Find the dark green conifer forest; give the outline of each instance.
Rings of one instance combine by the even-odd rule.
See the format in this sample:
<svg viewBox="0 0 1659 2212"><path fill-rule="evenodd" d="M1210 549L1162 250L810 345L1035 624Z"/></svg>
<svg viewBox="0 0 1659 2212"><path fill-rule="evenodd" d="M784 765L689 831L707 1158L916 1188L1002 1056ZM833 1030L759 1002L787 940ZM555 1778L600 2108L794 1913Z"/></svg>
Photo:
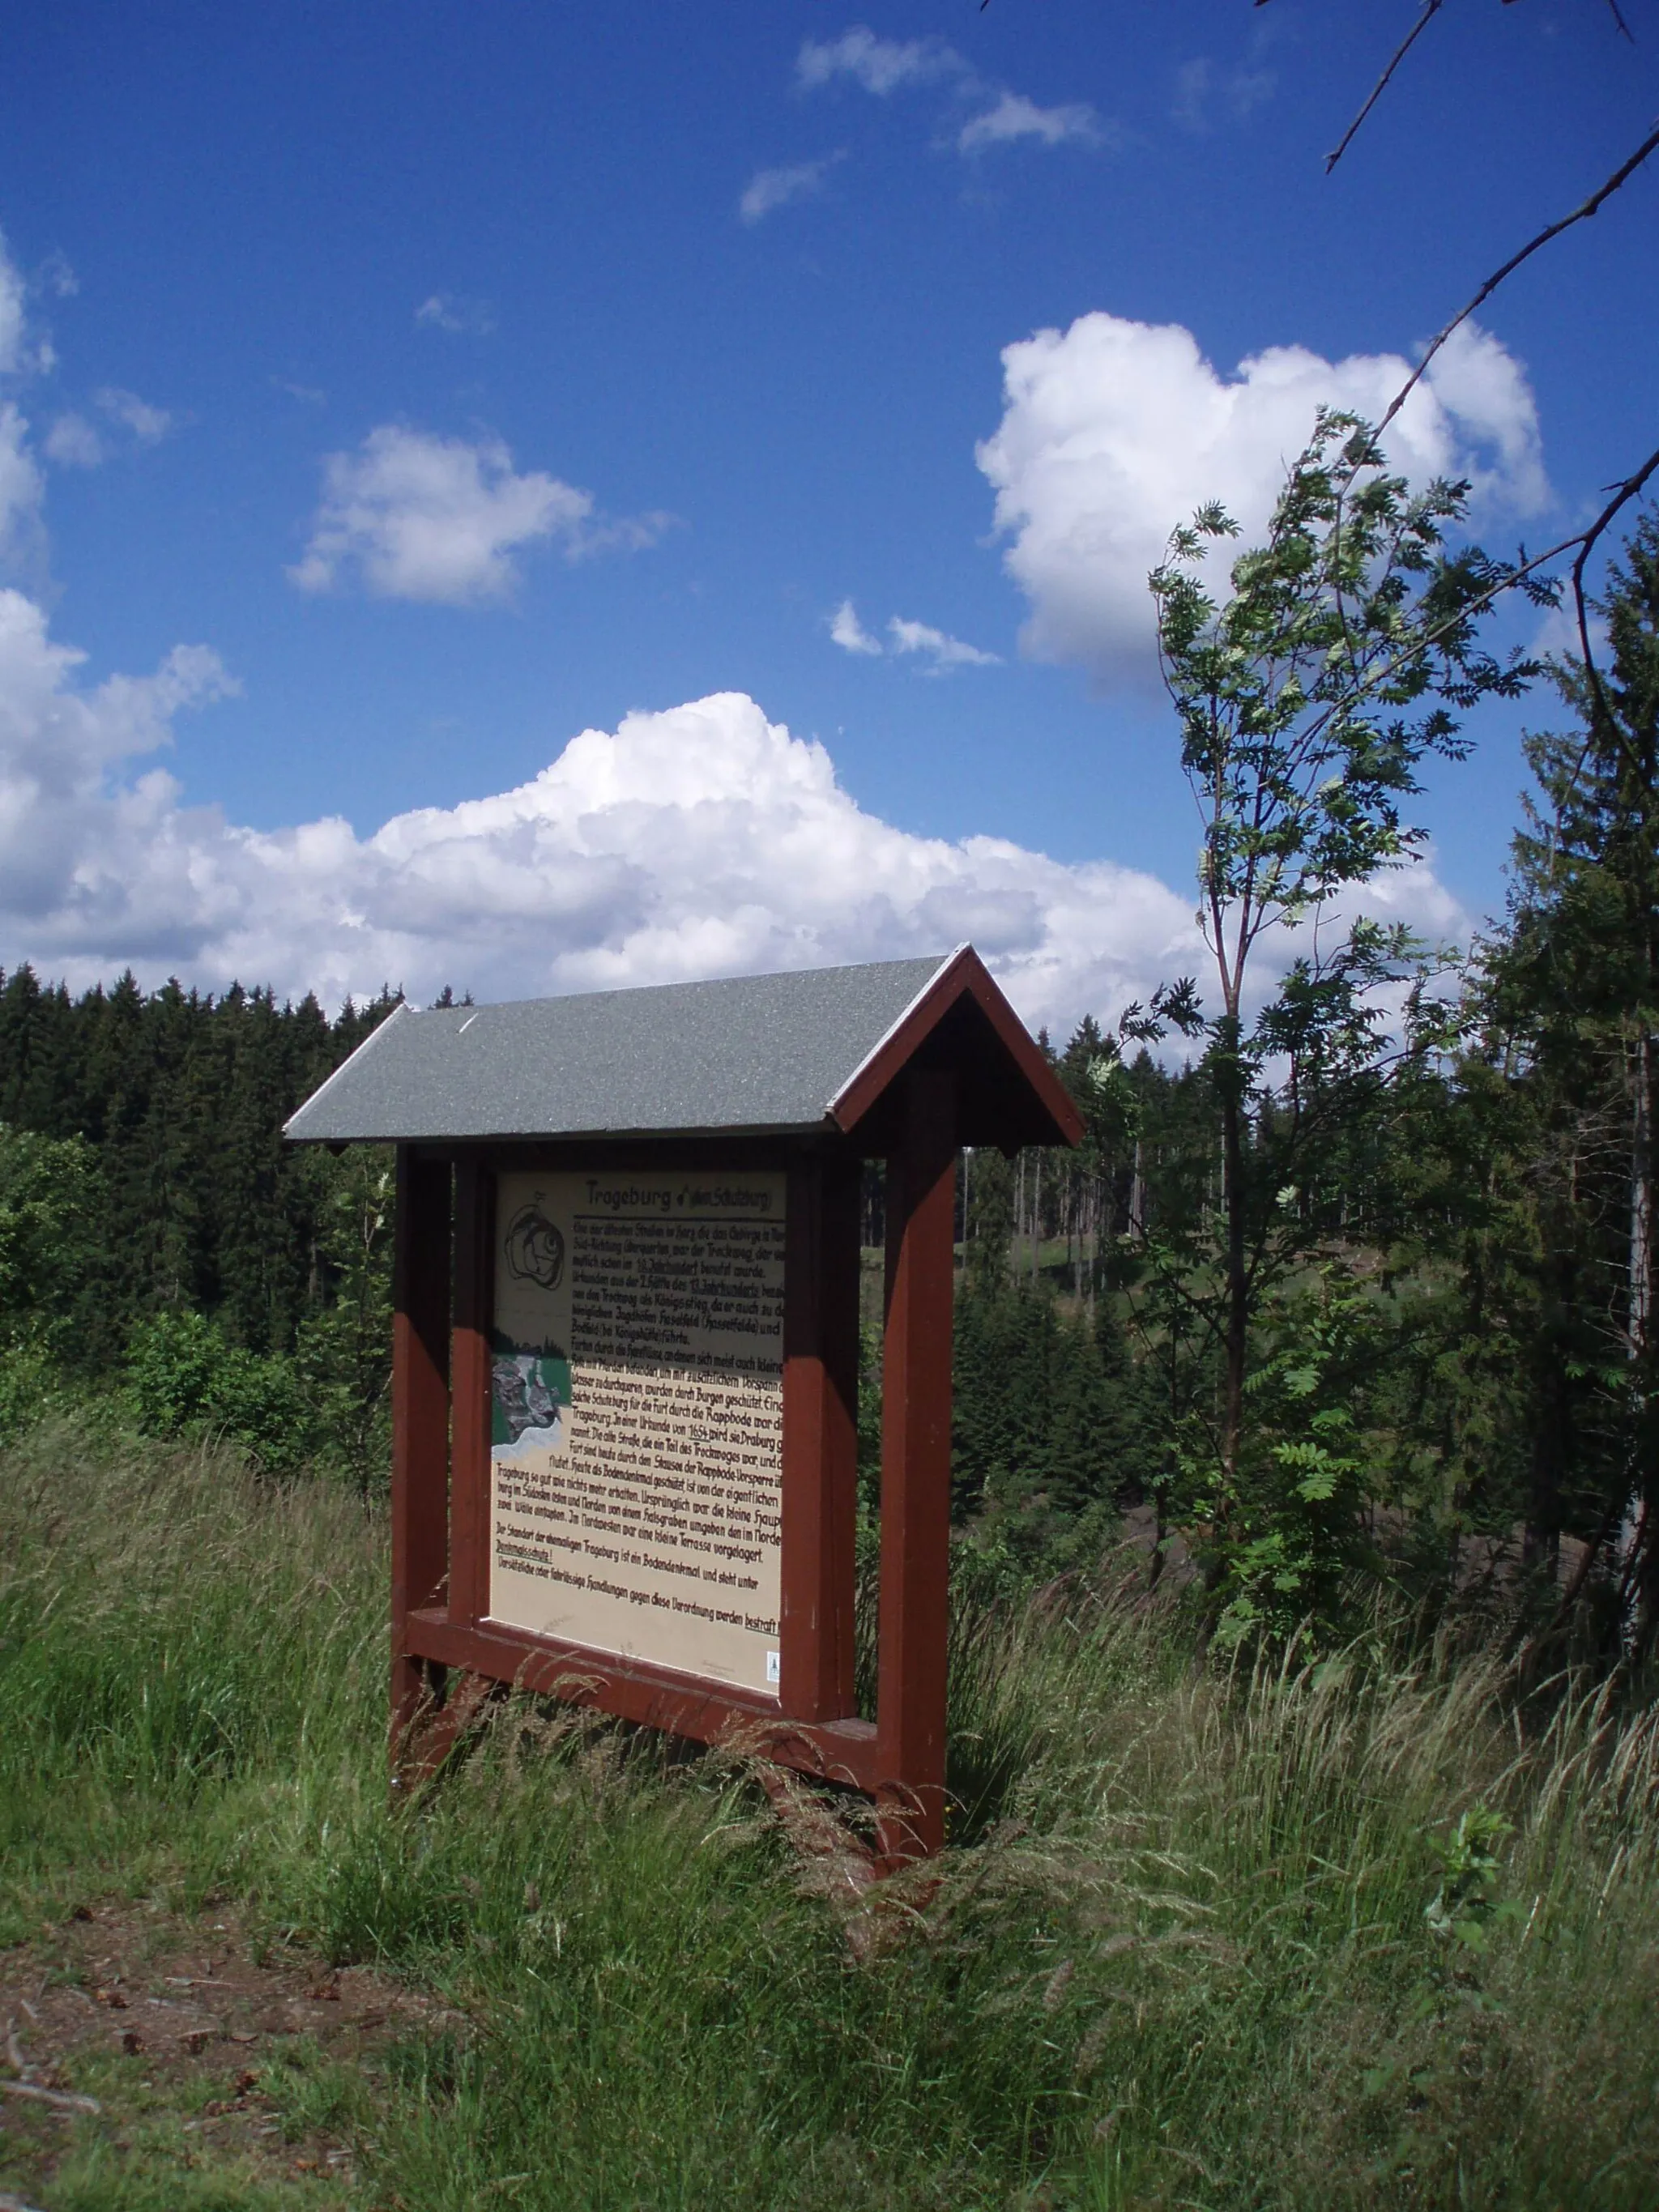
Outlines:
<svg viewBox="0 0 1659 2212"><path fill-rule="evenodd" d="M10 1365L3 1397L18 1414L45 1370L61 1370L70 1389L99 1395L125 1385L142 1420L163 1434L209 1427L244 1441L266 1464L281 1468L309 1458L338 1461L370 1482L382 1462L389 1346L390 1161L379 1154L340 1157L283 1146L283 1122L392 1009L392 994L328 1018L313 997L279 1005L269 991L234 988L217 999L172 983L147 996L130 975L76 997L21 967L0 984L0 1317Z"/></svg>

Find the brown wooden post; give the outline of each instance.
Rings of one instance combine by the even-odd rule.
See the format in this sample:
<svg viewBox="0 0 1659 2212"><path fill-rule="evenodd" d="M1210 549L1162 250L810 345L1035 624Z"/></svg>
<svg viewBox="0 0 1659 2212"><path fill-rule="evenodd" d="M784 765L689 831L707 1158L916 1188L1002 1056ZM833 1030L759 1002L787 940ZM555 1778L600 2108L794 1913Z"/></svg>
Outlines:
<svg viewBox="0 0 1659 2212"><path fill-rule="evenodd" d="M428 1664L408 1651L407 1626L410 1611L434 1602L444 1588L447 1563L451 1196L449 1161L422 1159L407 1145L398 1147L393 1282L392 1528L392 1754L395 1773L410 1725L430 1690Z"/></svg>
<svg viewBox="0 0 1659 2212"><path fill-rule="evenodd" d="M782 1711L808 1721L837 1720L854 1714L854 1547L856 1513L860 1162L854 1157L819 1153L792 1164L787 1181L784 1316L781 1661Z"/></svg>
<svg viewBox="0 0 1659 2212"><path fill-rule="evenodd" d="M453 1332L451 1355L452 1427L449 1612L453 1623L471 1626L485 1616L489 1605L490 1509L490 1402L494 1176L465 1156L457 1164Z"/></svg>
<svg viewBox="0 0 1659 2212"><path fill-rule="evenodd" d="M887 1164L888 1273L884 1364L878 1720L878 1809L881 1857L888 1866L939 1850L944 1844L956 1135L954 1082L950 1073L913 1067L905 1077L901 1134Z"/></svg>

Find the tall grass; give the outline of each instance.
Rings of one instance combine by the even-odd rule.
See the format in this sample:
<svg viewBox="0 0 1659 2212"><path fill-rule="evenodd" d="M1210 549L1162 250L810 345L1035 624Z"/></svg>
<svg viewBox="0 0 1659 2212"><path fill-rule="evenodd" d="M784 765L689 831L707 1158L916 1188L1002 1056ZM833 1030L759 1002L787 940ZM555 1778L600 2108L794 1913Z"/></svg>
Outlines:
<svg viewBox="0 0 1659 2212"><path fill-rule="evenodd" d="M203 1882L250 1880L261 1846L279 1869L319 1808L368 1778L368 1748L384 1728L384 1537L380 1522L341 1489L264 1483L223 1449L94 1442L70 1424L41 1426L0 1457L0 1846L9 1873L56 1882L155 1863Z"/></svg>
<svg viewBox="0 0 1659 2212"><path fill-rule="evenodd" d="M390 1814L383 1791L385 1540L374 1517L330 1488L260 1485L222 1455L100 1448L64 1429L28 1437L0 1464L0 1836L13 1911L113 1887L239 1897L257 1921L425 1984L446 2000L445 2022L357 2094L367 2206L587 2208L1339 2207L1650 2207L1659 2194L1659 1873L1654 1859L1659 1750L1653 1719L1565 1684L1522 1708L1497 1658L1391 1650L1380 1634L1347 1653L1224 1675L1199 1664L1171 1619L1110 1588L1018 1607L964 1601L954 1625L951 1773L961 1800L945 1857L851 1932L738 1754L677 1758L656 1739L508 1700L471 1756L416 1806ZM1458 1815L1478 1804L1506 1820L1498 1913L1454 1936L1425 1917Z"/></svg>

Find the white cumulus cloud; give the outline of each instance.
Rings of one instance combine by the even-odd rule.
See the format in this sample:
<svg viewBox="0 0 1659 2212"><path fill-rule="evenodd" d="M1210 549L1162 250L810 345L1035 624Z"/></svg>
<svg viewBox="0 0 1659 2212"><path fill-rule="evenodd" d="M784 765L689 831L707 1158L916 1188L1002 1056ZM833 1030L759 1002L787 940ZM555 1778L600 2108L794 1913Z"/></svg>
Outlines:
<svg viewBox="0 0 1659 2212"><path fill-rule="evenodd" d="M183 804L176 781L150 757L168 743L173 718L235 689L216 654L201 647L175 648L153 676L82 684L82 655L51 638L42 610L19 592L0 590L0 961L82 986L130 964L151 986L171 974L213 989L237 978L337 1001L402 983L418 1000L447 981L487 999L909 956L975 941L1029 1023L1064 1030L1086 1010L1109 1017L1162 981L1201 966L1189 894L1107 860L1066 864L998 836L918 836L866 811L841 787L824 747L770 721L751 697L728 691L580 733L531 781L454 805L397 813L365 837L337 817L258 832ZM1456 914L1426 868L1389 879L1389 908L1436 930Z"/></svg>
<svg viewBox="0 0 1659 2212"><path fill-rule="evenodd" d="M852 78L874 96L884 96L907 84L971 76L969 66L957 52L934 38L902 41L881 38L865 26L854 26L834 40L805 40L797 58L797 80L805 88L818 88L842 76Z"/></svg>
<svg viewBox="0 0 1659 2212"><path fill-rule="evenodd" d="M23 281L7 249L3 235L0 234L0 374L16 374L26 366L27 323Z"/></svg>
<svg viewBox="0 0 1659 2212"><path fill-rule="evenodd" d="M830 640L846 652L859 656L920 655L932 663L926 673L938 675L957 667L1000 665L1000 657L956 638L930 624L895 616L885 625L890 644L884 646L880 637L865 629L850 598L843 600L830 619Z"/></svg>
<svg viewBox="0 0 1659 2212"><path fill-rule="evenodd" d="M106 435L79 412L72 410L56 416L44 441L44 450L48 459L60 465L94 469L110 458ZM174 426L175 418L170 411L152 405L129 391L106 386L95 395L95 404L108 419L129 431L139 446L154 446L166 437Z"/></svg>
<svg viewBox="0 0 1659 2212"><path fill-rule="evenodd" d="M979 465L996 492L995 525L1009 538L1005 562L1031 604L1023 643L1037 658L1083 663L1102 679L1146 677L1154 634L1146 575L1161 557L1170 532L1206 499L1221 499L1250 536L1264 526L1288 464L1304 446L1322 402L1376 419L1410 371L1400 355L1352 355L1333 362L1299 345L1274 347L1247 359L1228 377L1211 365L1189 331L1094 313L1005 349L1005 410L1000 427L976 451ZM1416 483L1442 473L1471 476L1480 504L1532 514L1549 501L1535 407L1523 367L1489 333L1468 325L1444 348L1388 434L1390 461Z"/></svg>
<svg viewBox="0 0 1659 2212"><path fill-rule="evenodd" d="M901 654L919 653L932 659L933 674L957 666L986 666L1000 665L1000 655L974 647L924 623L893 617L887 625L895 652Z"/></svg>
<svg viewBox="0 0 1659 2212"><path fill-rule="evenodd" d="M911 955L974 939L1032 1021L1065 1024L1087 1007L1115 1006L1193 959L1190 904L1148 874L1103 862L1069 866L995 836L950 841L915 836L863 811L839 785L825 750L771 722L747 696L727 692L580 734L531 782L452 807L397 814L364 838L337 817L258 833L183 804L174 779L149 762L176 714L231 688L217 658L198 647L177 650L154 676L82 685L79 653L51 640L41 610L17 592L0 592L0 961L83 984L130 964L151 984L173 972L212 988L240 976L337 1000L400 982L420 996L450 981L489 998Z"/></svg>
<svg viewBox="0 0 1659 2212"><path fill-rule="evenodd" d="M793 165L763 168L755 173L739 199L738 210L741 220L750 227L758 223L769 213L798 199L821 192L828 170L845 156L841 150L829 155Z"/></svg>
<svg viewBox="0 0 1659 2212"><path fill-rule="evenodd" d="M489 336L495 328L494 314L484 302L446 293L429 295L415 310L416 325L434 327L453 335Z"/></svg>
<svg viewBox="0 0 1659 2212"><path fill-rule="evenodd" d="M40 566L44 557L44 532L40 516L45 480L31 448L28 422L13 399L0 397L0 568L13 571ZM43 340L33 341L27 317L24 283L0 234L0 376L23 378L52 367L51 347Z"/></svg>
<svg viewBox="0 0 1659 2212"><path fill-rule="evenodd" d="M28 287L10 254L3 234L0 232L0 375L26 376L49 374L56 365L56 355L49 336L31 325L27 303ZM58 257L52 257L37 279L40 285L62 294L67 288L57 279ZM67 289L76 289L70 272Z"/></svg>
<svg viewBox="0 0 1659 2212"><path fill-rule="evenodd" d="M0 400L0 562L11 566L37 556L41 540L40 511L44 489L43 477L30 449L27 422L14 403Z"/></svg>
<svg viewBox="0 0 1659 2212"><path fill-rule="evenodd" d="M324 495L302 559L287 572L301 590L325 591L355 573L375 595L459 605L502 595L517 581L516 551L539 540L562 539L567 554L652 542L665 518L599 526L595 537L585 533L595 506L591 494L540 471L517 472L501 441L444 438L397 425L383 425L370 432L357 453L331 454L325 462Z"/></svg>
<svg viewBox="0 0 1659 2212"><path fill-rule="evenodd" d="M154 406L131 392L117 387L104 387L95 396L97 405L107 416L129 429L140 444L153 445L163 439L173 426L173 417L168 410Z"/></svg>
<svg viewBox="0 0 1659 2212"><path fill-rule="evenodd" d="M846 78L882 99L907 86L939 85L959 112L964 103L990 100L990 106L951 130L957 149L968 155L1023 140L1049 147L1068 143L1103 143L1119 135L1085 102L1042 106L1026 95L986 82L963 54L936 38L902 40L883 38L864 26L854 26L835 40L805 40L797 58L797 82L805 89L818 89Z"/></svg>
<svg viewBox="0 0 1659 2212"><path fill-rule="evenodd" d="M61 465L91 468L100 465L106 457L103 442L95 428L77 412L70 411L54 419L43 444L47 458Z"/></svg>
<svg viewBox="0 0 1659 2212"><path fill-rule="evenodd" d="M140 961L161 941L187 952L201 943L204 882L199 870L199 845L224 836L217 820L181 814L173 779L155 768L130 782L112 774L125 761L146 756L168 743L173 715L234 689L216 655L204 647L177 647L151 678L116 677L89 690L74 682L84 655L49 638L44 611L21 592L0 589L0 902L15 962L40 931L40 947L70 963L83 947L128 941Z"/></svg>
<svg viewBox="0 0 1659 2212"><path fill-rule="evenodd" d="M1176 74L1176 90L1171 110L1172 116L1188 130L1202 135L1212 128L1210 106L1212 96L1221 100L1236 118L1243 121L1273 95L1278 82L1274 70L1243 65L1219 73L1207 58L1197 58L1182 65Z"/></svg>
<svg viewBox="0 0 1659 2212"><path fill-rule="evenodd" d="M860 621L854 603L849 598L842 601L830 619L830 635L833 642L848 653L864 656L878 656L884 652L879 639L865 631Z"/></svg>
<svg viewBox="0 0 1659 2212"><path fill-rule="evenodd" d="M958 133L957 143L961 152L970 153L1024 139L1033 139L1048 147L1069 143L1098 143L1103 135L1100 120L1092 106L1086 103L1070 103L1042 108L1024 94L1005 92L992 108L969 120Z"/></svg>

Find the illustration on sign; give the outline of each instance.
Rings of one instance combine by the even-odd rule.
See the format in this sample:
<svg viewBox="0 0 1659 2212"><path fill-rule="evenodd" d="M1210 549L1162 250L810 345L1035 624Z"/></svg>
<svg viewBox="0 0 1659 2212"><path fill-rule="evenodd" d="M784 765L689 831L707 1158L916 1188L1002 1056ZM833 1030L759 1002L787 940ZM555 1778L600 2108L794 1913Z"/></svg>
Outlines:
<svg viewBox="0 0 1659 2212"><path fill-rule="evenodd" d="M561 1452L571 1392L568 1316L557 1338L544 1325L543 1333L524 1340L501 1327L503 1310L523 1327L550 1322L551 1307L541 1313L527 1310L528 1299L497 1297L497 1322L492 1334L492 1460L515 1459L527 1450ZM567 1239L560 1227L548 1217L536 1195L517 1207L506 1225L501 1250L508 1279L554 1300L563 1285Z"/></svg>
<svg viewBox="0 0 1659 2212"><path fill-rule="evenodd" d="M778 1696L779 1662L782 1311L786 1178L780 1173L652 1172L649 1176L514 1173L498 1178L491 1414L492 1519L489 1614L503 1624Z"/></svg>

